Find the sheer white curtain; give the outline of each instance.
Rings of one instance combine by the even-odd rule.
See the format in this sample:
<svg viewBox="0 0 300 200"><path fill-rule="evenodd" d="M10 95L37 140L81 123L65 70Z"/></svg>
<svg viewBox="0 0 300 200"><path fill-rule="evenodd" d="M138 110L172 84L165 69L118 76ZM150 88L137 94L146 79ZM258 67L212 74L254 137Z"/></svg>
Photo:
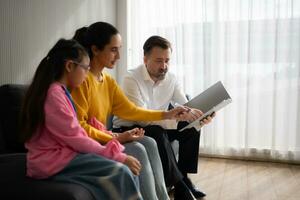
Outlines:
<svg viewBox="0 0 300 200"><path fill-rule="evenodd" d="M194 96L220 79L223 82L233 99L233 103L218 113L212 123L203 128L200 149L201 153L206 154L227 156L250 157L300 162L300 4L300 0L162 0L128 0L128 64L129 68L135 67L142 62L142 45L147 38L152 35L160 35L170 40L173 45L173 50L171 70L175 72L181 81L186 92Z"/></svg>

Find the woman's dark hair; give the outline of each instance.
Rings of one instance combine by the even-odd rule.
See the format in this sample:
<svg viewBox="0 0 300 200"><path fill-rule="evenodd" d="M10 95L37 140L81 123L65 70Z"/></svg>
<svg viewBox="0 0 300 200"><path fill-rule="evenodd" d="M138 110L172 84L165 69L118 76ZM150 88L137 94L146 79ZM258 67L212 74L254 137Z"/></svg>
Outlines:
<svg viewBox="0 0 300 200"><path fill-rule="evenodd" d="M80 63L83 57L88 55L84 47L81 46L77 41L73 40L60 39L49 52L46 57L44 57L38 66L32 81L26 93L25 98L23 102L20 119L21 139L22 141L26 141L31 138L31 137L40 125L43 124L45 119L44 106L45 101L50 84L58 80L63 76L65 68L65 62L68 60L72 60Z"/></svg>
<svg viewBox="0 0 300 200"><path fill-rule="evenodd" d="M169 47L172 51L171 43L166 39L162 37L158 36L154 35L156 36L152 36L146 40L143 46L144 54L145 55L149 54L154 47L159 47L163 49L168 49Z"/></svg>
<svg viewBox="0 0 300 200"><path fill-rule="evenodd" d="M119 33L117 29L115 27L108 23L104 22L97 22L87 27L83 27L77 30L76 31L74 37L73 35L73 39L78 41L80 44L86 48L89 54L90 58L93 58L92 49L91 51L92 45L95 45L99 50L103 50L105 46L106 45L110 43L111 37Z"/></svg>

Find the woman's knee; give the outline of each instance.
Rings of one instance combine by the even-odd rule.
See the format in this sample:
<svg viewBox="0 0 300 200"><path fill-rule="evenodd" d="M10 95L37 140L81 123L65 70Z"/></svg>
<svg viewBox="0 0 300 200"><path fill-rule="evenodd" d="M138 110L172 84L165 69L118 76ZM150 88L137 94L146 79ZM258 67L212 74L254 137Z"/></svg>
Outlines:
<svg viewBox="0 0 300 200"><path fill-rule="evenodd" d="M152 138L147 136L143 136L145 137L143 139L139 141L146 149L146 150L151 149L157 149L157 144L155 140L155 139Z"/></svg>
<svg viewBox="0 0 300 200"><path fill-rule="evenodd" d="M141 161L140 159L144 159L147 158L147 153L145 148L144 145L138 142L129 142L131 143L127 143L123 146L125 146L125 153L126 153L135 157Z"/></svg>

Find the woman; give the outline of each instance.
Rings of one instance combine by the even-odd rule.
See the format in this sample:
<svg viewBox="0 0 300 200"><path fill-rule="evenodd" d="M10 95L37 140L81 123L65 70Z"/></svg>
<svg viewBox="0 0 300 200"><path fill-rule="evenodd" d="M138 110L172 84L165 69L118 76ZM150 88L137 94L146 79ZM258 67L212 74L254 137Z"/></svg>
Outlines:
<svg viewBox="0 0 300 200"><path fill-rule="evenodd" d="M87 132L89 136L102 143L105 143L115 138L125 145L125 152L134 156L141 162L142 166L141 172L139 177L141 188L141 192L144 199L154 200L158 199L162 200L169 199L164 182L164 178L160 159L156 144L152 138L146 137L137 137L129 132L125 132L120 134L109 134L95 129L88 123L91 118L95 118L99 121L106 125L108 115L115 115L130 120L136 120L149 121L176 118L180 118L182 113L187 109L180 107L167 112L163 111L146 110L135 106L132 102L129 101L116 82L111 76L103 72L104 68L112 69L120 58L119 51L121 47L121 37L116 28L110 24L103 22L98 22L89 26L88 28L84 27L76 31L74 38L88 50L91 60L91 69L85 81L76 89L71 92L74 99L78 113L78 119Z"/></svg>
<svg viewBox="0 0 300 200"><path fill-rule="evenodd" d="M141 165L134 157L126 155L121 151L125 148L114 138L104 146L90 138L78 122L74 105L69 92L67 88L75 88L83 82L89 69L89 59L88 54L83 47L74 40L68 40L60 39L40 63L37 69L32 82L26 94L21 114L22 137L25 142L25 146L28 150L27 157L27 176L37 179L46 179L55 181L79 184L89 190L96 200L105 199L142 199L133 176L128 167L134 172L140 172L136 166ZM134 130L139 134L144 134L139 130ZM92 123L97 124L97 120Z"/></svg>

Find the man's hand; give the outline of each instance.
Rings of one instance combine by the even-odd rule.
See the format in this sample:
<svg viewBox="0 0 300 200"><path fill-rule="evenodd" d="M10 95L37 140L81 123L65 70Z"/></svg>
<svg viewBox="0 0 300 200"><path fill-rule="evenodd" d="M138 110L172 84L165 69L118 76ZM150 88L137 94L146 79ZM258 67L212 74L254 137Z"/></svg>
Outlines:
<svg viewBox="0 0 300 200"><path fill-rule="evenodd" d="M207 124L209 124L216 115L216 114L214 111L213 113L200 121L199 120L200 126L201 127L202 127Z"/></svg>
<svg viewBox="0 0 300 200"><path fill-rule="evenodd" d="M117 140L122 144L124 143L138 140L144 137L144 133L145 131L141 128L134 128L134 129L126 131L122 133L117 134L113 134L115 135Z"/></svg>
<svg viewBox="0 0 300 200"><path fill-rule="evenodd" d="M139 175L141 169L141 165L139 161L134 157L129 155L127 155L126 160L125 158L124 164L127 165L134 175Z"/></svg>

